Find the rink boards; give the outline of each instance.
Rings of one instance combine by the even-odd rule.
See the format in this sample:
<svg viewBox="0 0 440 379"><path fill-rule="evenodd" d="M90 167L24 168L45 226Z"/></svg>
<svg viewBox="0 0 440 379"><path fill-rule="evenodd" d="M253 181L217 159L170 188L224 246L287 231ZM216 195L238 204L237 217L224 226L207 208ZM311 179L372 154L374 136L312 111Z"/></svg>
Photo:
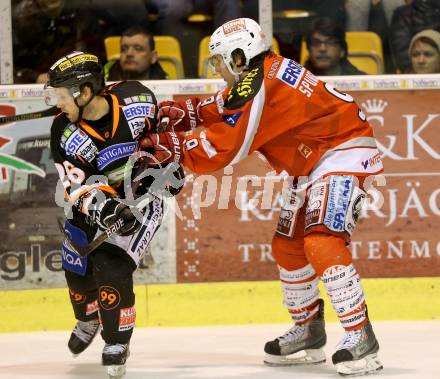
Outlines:
<svg viewBox="0 0 440 379"><path fill-rule="evenodd" d="M235 166L215 173L207 181L193 175L175 202L171 201L166 219L151 249L154 263L146 259L136 274L137 289L138 325L185 325L287 321L282 307L276 269L270 250L270 239L279 214L280 179L260 157L255 155ZM384 160L386 185L377 184L377 193L383 198L382 207L369 206L364 213L352 244L353 257L364 281L369 306L378 319L440 319L439 292L440 262L440 239L437 232L440 226L440 143L437 135L440 125L440 75L434 76L382 76L326 78L340 89L353 95L375 129ZM66 300L59 248L61 238L54 222L59 210L48 202L52 193L53 171L47 163L50 158L45 150L51 119L47 118L0 126L0 154L19 158L35 165L35 172L25 172L18 167L0 165L0 206L2 213L0 224L0 285L3 314L0 331L19 330L64 329L71 324L70 308ZM19 114L44 109L41 86L0 86L0 115ZM190 94L204 98L222 88L224 84L220 80L146 81L160 101ZM56 322L47 323L37 314L47 315L47 305ZM266 183L276 181L270 194L262 193ZM225 198L222 188L229 181L232 187ZM45 179L38 175L38 168L46 170ZM202 196L194 188L201 185L205 192ZM23 316L32 308L32 321Z"/></svg>

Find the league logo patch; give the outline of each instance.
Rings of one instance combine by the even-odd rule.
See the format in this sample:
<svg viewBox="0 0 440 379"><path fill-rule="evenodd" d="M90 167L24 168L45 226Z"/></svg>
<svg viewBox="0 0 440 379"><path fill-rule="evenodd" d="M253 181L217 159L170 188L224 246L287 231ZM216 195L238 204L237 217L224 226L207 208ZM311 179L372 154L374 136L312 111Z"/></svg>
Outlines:
<svg viewBox="0 0 440 379"><path fill-rule="evenodd" d="M238 121L238 120L242 114L242 111L240 111L236 113L231 115L226 115L222 116L223 119L225 123L232 127L234 127Z"/></svg>

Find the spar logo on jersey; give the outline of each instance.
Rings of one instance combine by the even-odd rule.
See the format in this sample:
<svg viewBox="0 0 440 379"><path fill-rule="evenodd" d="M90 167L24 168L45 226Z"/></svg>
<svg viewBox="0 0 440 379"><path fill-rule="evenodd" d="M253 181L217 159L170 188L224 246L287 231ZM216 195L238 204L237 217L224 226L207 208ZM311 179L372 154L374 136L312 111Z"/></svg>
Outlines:
<svg viewBox="0 0 440 379"><path fill-rule="evenodd" d="M155 104L149 103L133 103L131 104L123 107L122 110L127 121L129 121L135 118L142 117L154 118L155 116Z"/></svg>
<svg viewBox="0 0 440 379"><path fill-rule="evenodd" d="M234 114L228 115L223 115L222 117L225 123L232 127L234 127L238 121L238 120L242 114L242 111L239 112Z"/></svg>
<svg viewBox="0 0 440 379"><path fill-rule="evenodd" d="M340 232L344 231L345 220L353 186L353 177L345 175L338 176L330 176L329 193L327 201L327 205L325 214L324 223L330 230Z"/></svg>
<svg viewBox="0 0 440 379"><path fill-rule="evenodd" d="M133 154L137 146L137 142L129 142L127 143L115 144L99 152L97 159L97 167L99 171L103 169L113 162L121 158L127 157Z"/></svg>
<svg viewBox="0 0 440 379"><path fill-rule="evenodd" d="M306 70L298 63L293 60L288 59L284 59L279 70L278 71L276 76L277 78L293 88L296 89L303 75Z"/></svg>

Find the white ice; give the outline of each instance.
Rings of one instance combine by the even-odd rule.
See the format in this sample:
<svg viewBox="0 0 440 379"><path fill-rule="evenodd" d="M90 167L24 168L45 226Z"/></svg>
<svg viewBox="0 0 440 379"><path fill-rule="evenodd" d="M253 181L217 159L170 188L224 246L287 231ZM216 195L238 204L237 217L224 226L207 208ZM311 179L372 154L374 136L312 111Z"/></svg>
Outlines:
<svg viewBox="0 0 440 379"><path fill-rule="evenodd" d="M327 324L328 340L326 347L327 363L317 366L276 368L263 366L263 347L265 342L285 332L290 325L269 325L186 327L137 328L131 341L131 355L128 361L126 379L200 379L207 378L248 379L297 379L338 378L331 361L331 355L343 333L339 324ZM44 332L0 334L0 379L62 379L66 378L103 379L107 378L104 368L99 364L103 343L100 337L96 338L92 346L80 356L74 359L68 351L66 344L70 332ZM379 356L384 366L382 371L370 378L403 379L440 379L440 321L408 322L372 322L381 347Z"/></svg>

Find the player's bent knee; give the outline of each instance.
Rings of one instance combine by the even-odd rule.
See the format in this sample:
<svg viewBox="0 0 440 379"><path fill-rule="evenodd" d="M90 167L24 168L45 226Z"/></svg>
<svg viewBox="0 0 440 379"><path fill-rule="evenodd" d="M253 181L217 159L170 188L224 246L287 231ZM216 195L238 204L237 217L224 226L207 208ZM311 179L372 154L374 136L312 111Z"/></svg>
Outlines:
<svg viewBox="0 0 440 379"><path fill-rule="evenodd" d="M275 234L272 240L272 255L275 260L279 266L289 271L298 269L303 267L307 265L307 260L305 256L304 249L304 243L302 239L294 239L284 238L279 236Z"/></svg>
<svg viewBox="0 0 440 379"><path fill-rule="evenodd" d="M328 268L333 266L340 265L346 266L352 264L352 256L346 245L345 239L341 236L335 236L329 233L315 232L307 235L304 239L304 248L306 257L319 276L322 276L324 271Z"/></svg>

